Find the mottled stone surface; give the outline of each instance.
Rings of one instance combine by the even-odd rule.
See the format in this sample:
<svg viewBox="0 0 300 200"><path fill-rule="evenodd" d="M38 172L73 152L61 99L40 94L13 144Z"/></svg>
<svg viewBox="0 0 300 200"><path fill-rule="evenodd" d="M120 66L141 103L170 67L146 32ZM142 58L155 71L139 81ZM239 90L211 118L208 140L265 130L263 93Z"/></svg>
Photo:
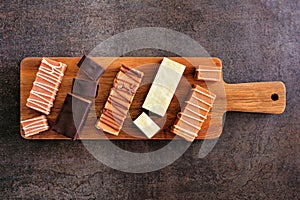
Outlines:
<svg viewBox="0 0 300 200"><path fill-rule="evenodd" d="M299 37L300 33L300 5L298 0L251 0L235 1L231 0L203 1L146 1L142 3L138 1L95 1L91 0L53 1L39 0L26 1L5 0L0 2L0 59L1 126L0 153L0 198L67 198L130 199L225 199L229 198L274 199L296 199L300 197L299 167L300 119L299 115L300 77ZM19 133L19 64L22 58L29 56L80 56L82 52L88 52L98 43L113 35L133 28L150 26L170 28L189 35L207 49L210 54L222 58L224 66L224 79L231 83L258 81L283 80L287 88L287 109L282 115L251 114L243 113L227 113L223 134L209 155L203 159L196 159L202 142L196 140L183 156L171 165L161 170L144 174L132 174L121 172L107 167L95 159L84 147L81 142L61 141L29 141L22 139ZM116 143L121 147L133 151L140 151L159 148L168 142L162 141L121 141ZM136 56L171 55L165 52L148 50L129 53Z"/></svg>

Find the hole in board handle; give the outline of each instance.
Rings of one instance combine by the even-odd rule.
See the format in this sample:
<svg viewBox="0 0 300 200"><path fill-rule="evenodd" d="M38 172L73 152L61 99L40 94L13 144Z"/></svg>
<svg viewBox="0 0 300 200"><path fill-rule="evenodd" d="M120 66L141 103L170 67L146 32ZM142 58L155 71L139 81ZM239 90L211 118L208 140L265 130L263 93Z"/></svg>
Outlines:
<svg viewBox="0 0 300 200"><path fill-rule="evenodd" d="M274 101L277 101L279 98L278 94L275 93L271 95L271 99Z"/></svg>

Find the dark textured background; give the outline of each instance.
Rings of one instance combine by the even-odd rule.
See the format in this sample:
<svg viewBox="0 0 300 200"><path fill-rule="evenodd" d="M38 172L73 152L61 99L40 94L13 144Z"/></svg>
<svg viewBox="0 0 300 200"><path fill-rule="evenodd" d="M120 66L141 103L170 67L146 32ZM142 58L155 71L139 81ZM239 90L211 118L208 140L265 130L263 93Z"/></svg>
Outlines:
<svg viewBox="0 0 300 200"><path fill-rule="evenodd" d="M128 2L118 1L85 1L73 0L66 3L62 1L23 1L5 0L0 3L1 76L0 81L1 104L0 175L0 198L37 198L41 197L119 199L198 199L206 197L207 199L246 198L279 199L296 199L300 196L299 169L300 119L299 115L300 61L299 49L300 21L300 5L298 0L251 0L235 1L231 0L175 2L171 1L132 1ZM243 113L228 113L223 133L212 152L203 159L197 159L197 155L202 141L196 141L181 158L171 165L158 171L144 174L129 174L110 169L92 157L83 146L81 142L61 141L30 141L22 139L19 134L19 63L26 56L80 56L82 51L87 53L98 43L113 35L132 28L154 26L170 28L187 34L204 46L210 54L222 58L224 66L224 79L231 83L258 81L283 80L287 88L287 109L282 115L251 114ZM146 147L154 149L163 146L166 142L153 141L117 142L121 147L137 151ZM168 55L161 52L136 52L131 55Z"/></svg>

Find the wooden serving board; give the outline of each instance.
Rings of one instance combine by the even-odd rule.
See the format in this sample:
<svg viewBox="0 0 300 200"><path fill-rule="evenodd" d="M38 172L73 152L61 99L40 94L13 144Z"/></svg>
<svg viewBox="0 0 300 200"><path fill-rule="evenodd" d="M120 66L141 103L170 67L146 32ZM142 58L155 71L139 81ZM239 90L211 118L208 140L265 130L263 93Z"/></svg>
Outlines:
<svg viewBox="0 0 300 200"><path fill-rule="evenodd" d="M98 57L92 59L107 69L99 81L99 86L98 95L87 119L84 127L80 134L79 139L99 139L128 140L135 140L148 139L135 126L132 121L142 113L142 106L163 57L120 57L116 58L108 57ZM285 92L285 85L281 82L262 82L252 83L230 84L225 83L223 79L219 82L197 81L194 79L195 71L195 66L201 65L216 66L222 70L222 64L220 59L216 58L192 57L171 57L172 60L186 65L186 69L168 109L166 116L162 118L151 114L151 116L163 129L152 138L154 140L170 140L174 138L174 134L169 131L173 124L180 109L190 92L191 84L197 84L208 89L217 95L215 102L211 111L201 130L198 134L197 139L210 139L219 137L222 132L222 123L224 113L228 111L251 112L275 114L279 114L284 111L286 102ZM129 113L122 130L118 136L104 133L95 128L95 124L106 101L115 76L122 64L133 67L145 73L143 80L131 106ZM36 58L30 57L22 60L20 68L20 116L21 120L28 119L42 114L25 106L36 74L42 58ZM63 103L67 93L71 92L72 81L74 77L79 77L77 64L80 59L79 57L58 57L53 59L65 63L68 67L50 114L47 117L51 127L56 118ZM49 140L58 139L70 139L55 132L51 130L32 136L25 139L45 139ZM20 127L21 136L25 138L22 127Z"/></svg>

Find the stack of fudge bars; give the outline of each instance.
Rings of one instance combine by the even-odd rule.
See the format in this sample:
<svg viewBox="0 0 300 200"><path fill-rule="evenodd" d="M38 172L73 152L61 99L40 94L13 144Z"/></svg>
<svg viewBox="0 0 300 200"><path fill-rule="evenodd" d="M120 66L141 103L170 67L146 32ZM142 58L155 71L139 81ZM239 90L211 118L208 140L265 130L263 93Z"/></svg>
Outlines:
<svg viewBox="0 0 300 200"><path fill-rule="evenodd" d="M105 69L90 58L84 55L77 65L80 67L79 73L85 74L87 78L83 79L74 78L72 85L72 92L67 94L66 98L60 111L56 119L52 128L53 130L70 138L74 140L78 138L81 131L91 108L93 104L93 99L96 98L98 90L98 81L102 74L104 73Z"/></svg>
<svg viewBox="0 0 300 200"><path fill-rule="evenodd" d="M75 140L77 139L90 110L98 91L98 81L105 69L87 56L83 56L78 64L79 72L82 72L86 78L74 78L72 85L72 92L68 93L61 109L52 127L53 130ZM49 128L45 115L49 114L67 66L63 63L52 60L48 58L43 58L28 98L26 106L45 114L37 117L22 121L21 122L26 137L48 130ZM114 135L118 135L122 128L135 95L143 79L144 73L135 69L122 65L114 80L109 96L101 113L101 115L96 124L96 128ZM207 118L209 112L213 105L216 95L198 85L193 85L189 96L185 102L184 108L178 114L171 131L175 134L191 142L197 137L202 125ZM143 105L143 108L164 117L185 69L185 66L170 59L164 58L161 64L151 87ZM133 122L148 138L152 138L161 128L144 112ZM220 69L208 66L196 66L195 80L216 81L220 81Z"/></svg>

